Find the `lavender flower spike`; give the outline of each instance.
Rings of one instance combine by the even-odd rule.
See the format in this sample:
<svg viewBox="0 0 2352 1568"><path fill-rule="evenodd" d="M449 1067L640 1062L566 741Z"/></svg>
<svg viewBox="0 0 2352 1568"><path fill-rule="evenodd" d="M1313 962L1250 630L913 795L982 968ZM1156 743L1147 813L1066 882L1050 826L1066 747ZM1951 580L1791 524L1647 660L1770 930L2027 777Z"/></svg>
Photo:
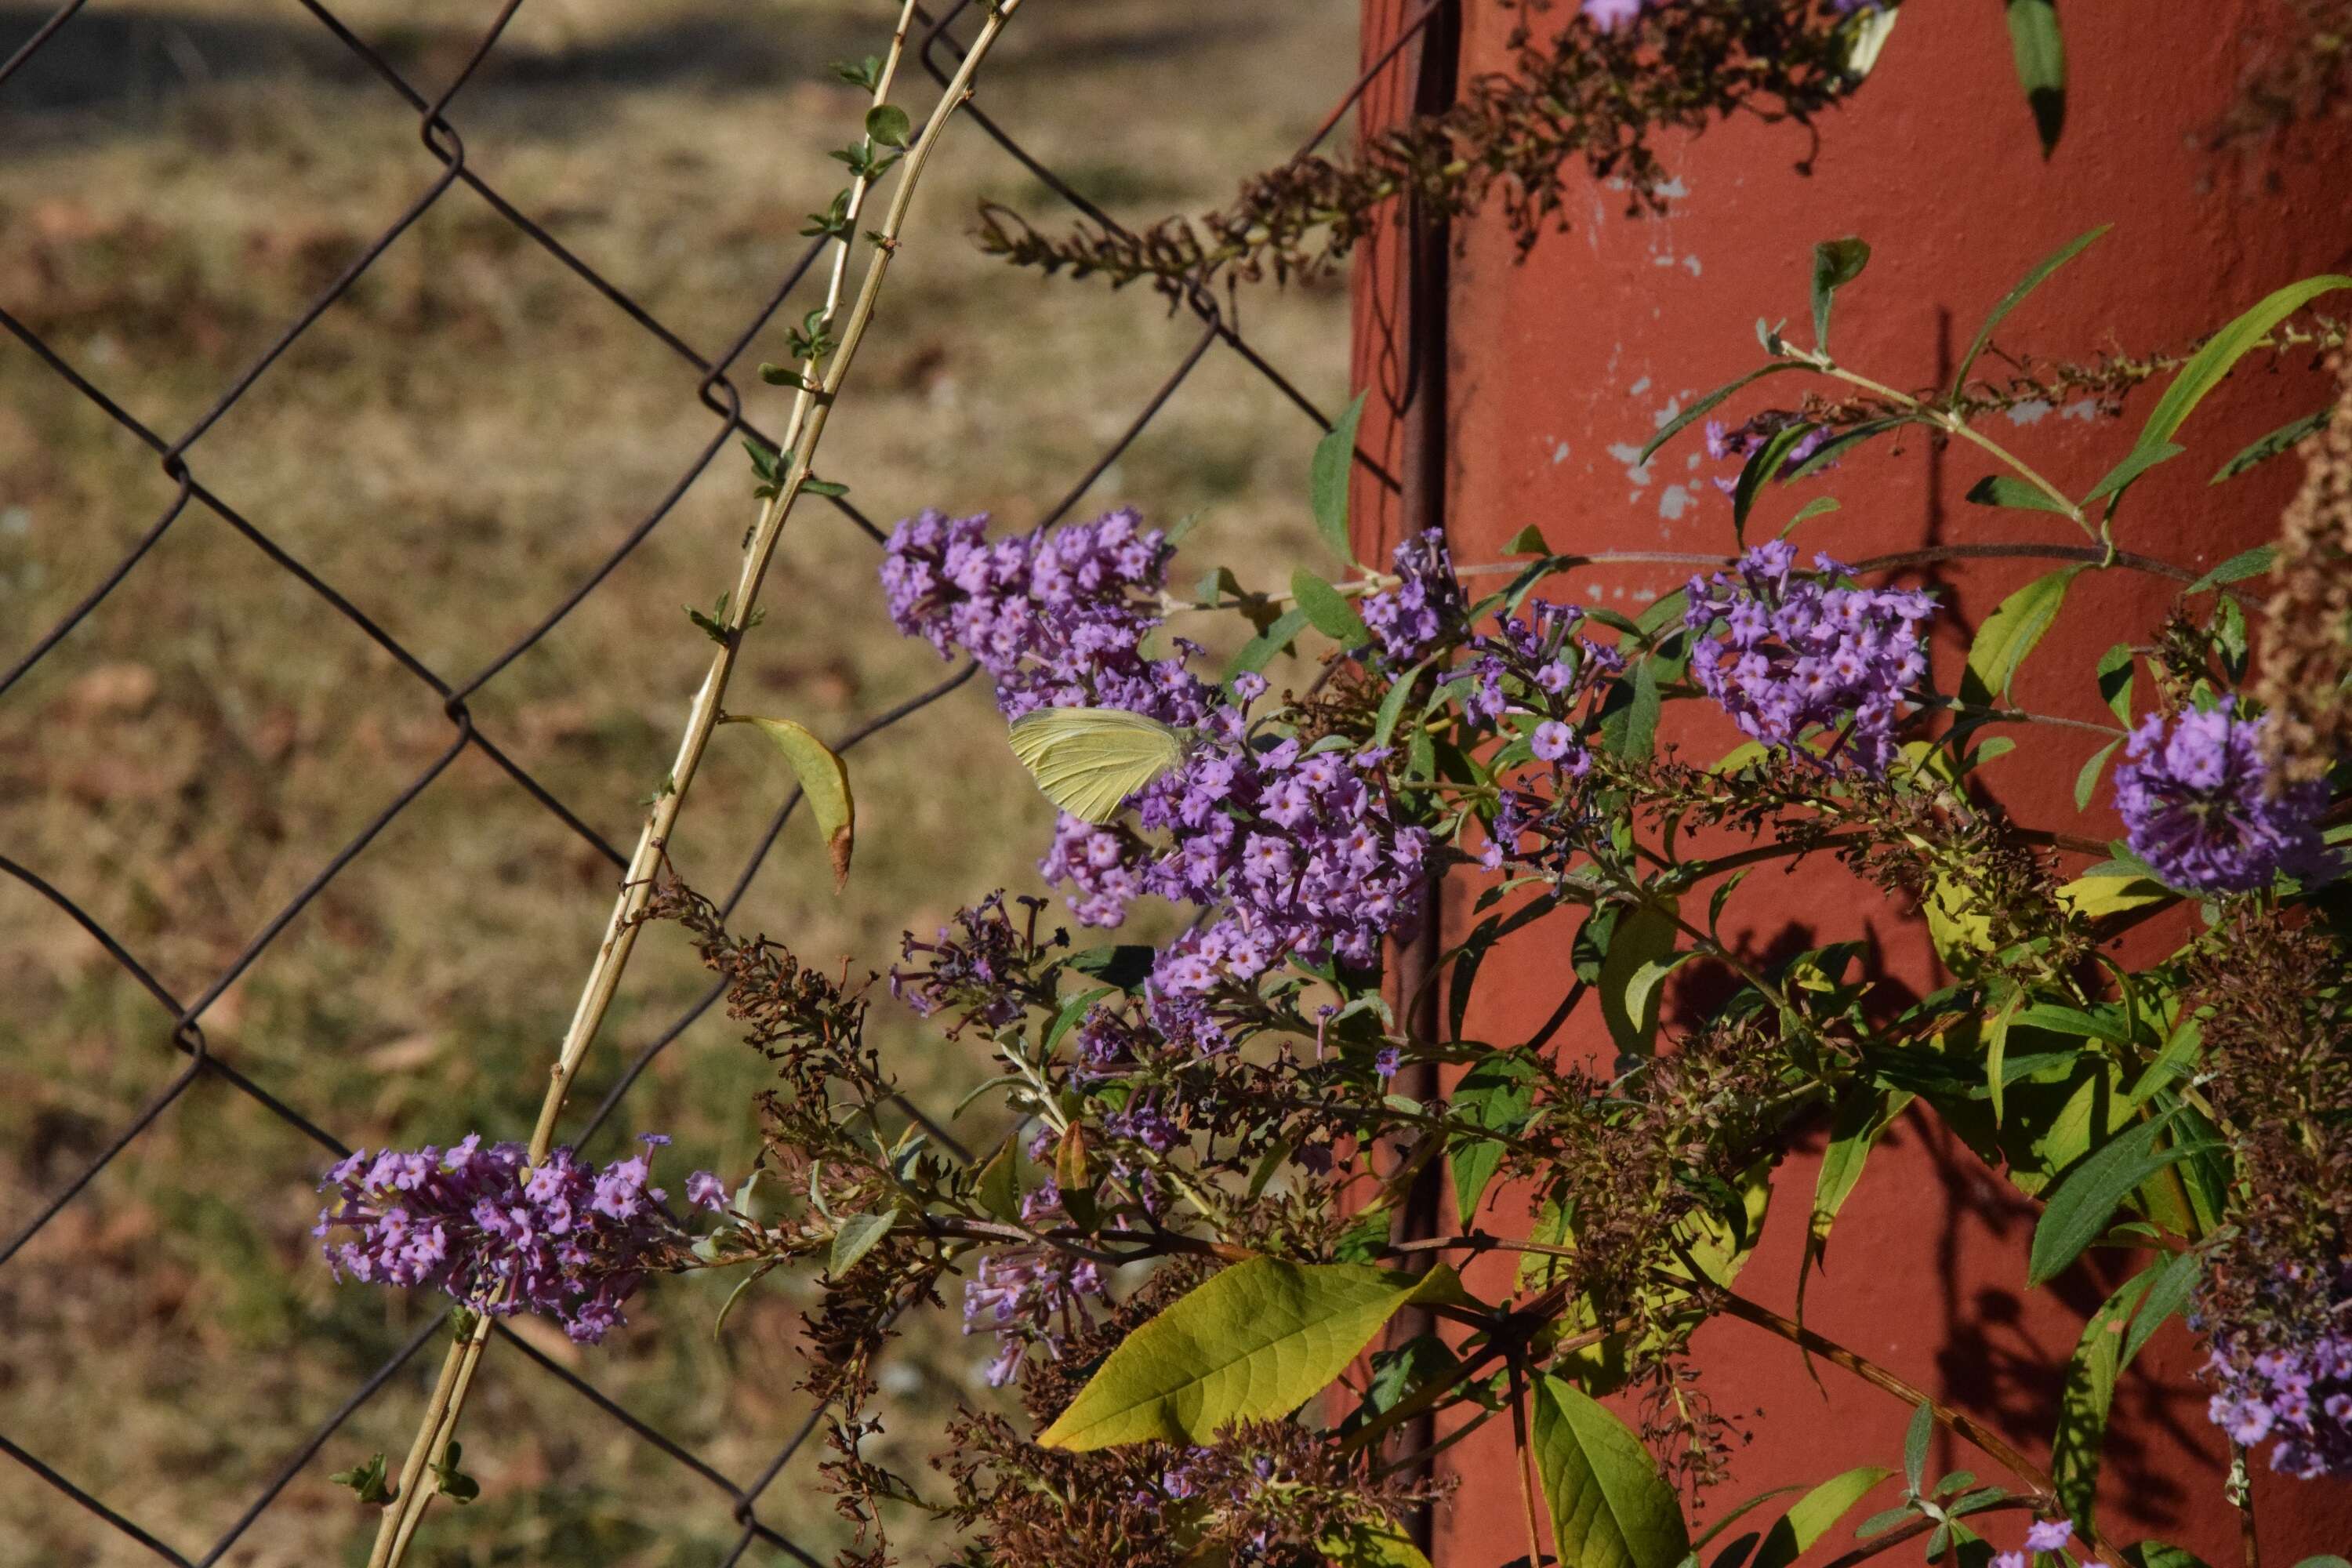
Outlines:
<svg viewBox="0 0 2352 1568"><path fill-rule="evenodd" d="M648 1184L650 1151L669 1140L648 1134L646 1152L598 1169L560 1147L534 1168L519 1142L485 1148L474 1134L446 1150L356 1152L332 1168L320 1188L333 1195L312 1233L325 1239L349 1228L357 1239L326 1240L322 1248L337 1277L407 1288L438 1289L474 1310L499 1316L530 1310L553 1317L575 1342L594 1343L624 1321L621 1309L664 1252L689 1239L666 1206L666 1193Z"/></svg>

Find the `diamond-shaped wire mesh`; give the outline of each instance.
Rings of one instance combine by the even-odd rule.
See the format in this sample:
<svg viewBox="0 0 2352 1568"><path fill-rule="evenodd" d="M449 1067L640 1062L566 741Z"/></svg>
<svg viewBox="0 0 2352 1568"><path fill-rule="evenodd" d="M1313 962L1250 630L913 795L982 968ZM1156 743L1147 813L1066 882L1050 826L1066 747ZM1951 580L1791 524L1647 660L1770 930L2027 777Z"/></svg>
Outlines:
<svg viewBox="0 0 2352 1568"><path fill-rule="evenodd" d="M436 780L471 752L493 766L596 860L619 868L625 856L478 722L469 704L518 659L550 637L667 517L716 459L744 436L769 439L748 417L733 374L819 258L819 241L800 253L752 313L715 350L699 349L506 196L470 159L456 114L469 82L499 45L522 1L507 0L439 90L429 92L320 0L300 0L302 11L367 75L364 90L394 92L407 106L429 163L427 182L185 423L158 429L129 411L141 389L75 360L0 304L0 327L54 375L58 395L80 399L153 454L168 497L148 525L65 614L0 674L0 701L176 532L206 517L226 526L259 553L252 570L275 570L390 660L386 698L436 705L446 729L421 767L349 785L373 810L197 988L173 988L92 912L89 889L55 885L41 869L0 851L0 871L79 927L152 1001L158 1036L178 1058L136 1114L109 1130L92 1156L47 1187L29 1218L0 1246L1 1270L161 1120L184 1109L200 1086L218 1086L246 1100L326 1156L345 1152L326 1108L292 1105L206 1041L205 1016ZM694 376L693 395L711 419L709 439L622 538L554 602L517 612L529 626L477 668L442 668L361 605L387 584L337 584L206 478L205 440L266 376L299 374L283 362L409 232L461 186ZM223 1561L354 1415L445 1331L446 1312L425 1322L315 1425L239 1437L284 1457L228 1526L208 1541L56 1468L30 1446L0 1430L0 1450L68 1503L159 1560L188 1566ZM762 1544L800 1562L816 1561L760 1516L758 1504L822 1419L813 1411L754 1474L731 1475L668 1437L534 1343L502 1329L498 1360L529 1362L622 1429L719 1493L737 1529L728 1564ZM1200 331L1160 384L1040 521L1059 520L1126 453L1212 353L1229 352L1318 427L1327 418L1242 335L1219 300L1198 289L1182 300ZM583 1143L604 1126L656 1058L720 998L714 986L636 1047L576 1134ZM1023 171L1093 223L1116 233L1117 222L973 103L961 135L983 134ZM955 0L940 16L925 15L915 57L939 85L952 73L973 0ZM0 106L13 80L85 18L89 0L67 0L0 67ZM908 721L973 676L971 666L832 738L843 751ZM742 900L798 800L796 795L768 821L720 902L730 911ZM1396 59L1392 45L1325 118L1309 148L1328 137L1371 78ZM883 532L847 499L829 501L841 523L879 543ZM107 1388L91 1387L89 1419L104 1421ZM608 899L611 884L602 881L586 898ZM1137 310L1159 308L1139 291Z"/></svg>

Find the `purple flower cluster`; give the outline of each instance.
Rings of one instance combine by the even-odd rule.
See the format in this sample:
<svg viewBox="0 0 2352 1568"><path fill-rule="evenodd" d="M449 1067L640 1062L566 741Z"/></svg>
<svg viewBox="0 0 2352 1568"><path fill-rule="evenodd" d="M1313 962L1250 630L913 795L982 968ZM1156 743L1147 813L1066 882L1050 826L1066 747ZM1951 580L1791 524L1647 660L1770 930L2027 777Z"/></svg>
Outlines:
<svg viewBox="0 0 2352 1568"><path fill-rule="evenodd" d="M474 1310L497 1315L532 1310L553 1317L574 1342L593 1343L624 1321L621 1310L658 1253L687 1240L660 1188L650 1187L649 1150L669 1142L659 1134L644 1137L648 1151L598 1168L562 1148L533 1167L522 1144L505 1142L485 1149L477 1134L449 1148L354 1152L330 1171L320 1190L334 1194L313 1232L323 1239L344 1228L357 1232L356 1239L327 1240L322 1249L338 1277L408 1288L437 1288ZM698 1172L688 1184L698 1203L721 1191L715 1177Z"/></svg>
<svg viewBox="0 0 2352 1568"><path fill-rule="evenodd" d="M2073 1540L2073 1525L2064 1520L2038 1521L2029 1528L2020 1549L2000 1553L1993 1560L1994 1568L2026 1568L2032 1554L2063 1552ZM2103 1563L2086 1563L2082 1568L2106 1568Z"/></svg>
<svg viewBox="0 0 2352 1568"><path fill-rule="evenodd" d="M964 1333L989 1331L998 1335L999 1350L984 1373L992 1386L1001 1386L1017 1375L1030 1348L1040 1345L1057 1356L1062 1340L1055 1326L1084 1318L1086 1299L1108 1299L1096 1264L1047 1246L992 1248L982 1256L974 1278L966 1283L963 1310ZM1050 1179L1022 1200L1023 1221L1034 1231L1069 1225L1057 1185Z"/></svg>
<svg viewBox="0 0 2352 1568"><path fill-rule="evenodd" d="M2326 1475L2352 1475L2352 1333L2329 1333L2299 1343L2248 1353L2225 1332L2216 1332L2205 1371L2217 1386L2209 1402L2209 1417L2237 1442L2250 1448L2275 1439L2270 1461L2273 1469L2305 1480Z"/></svg>
<svg viewBox="0 0 2352 1568"><path fill-rule="evenodd" d="M986 516L952 518L931 510L898 524L888 542L881 574L889 613L900 632L927 638L944 658L961 648L993 679L999 708L1013 718L1043 707L1092 705L1122 708L1179 724L1195 723L1214 694L1176 658L1147 659L1140 645L1160 622L1155 600L1173 550L1160 531L1140 531L1135 512L1123 510L1045 533L986 539Z"/></svg>
<svg viewBox="0 0 2352 1568"><path fill-rule="evenodd" d="M1362 600L1359 610L1366 625L1372 630L1390 666L1401 668L1416 661L1445 634L1466 624L1466 607L1442 531L1429 529L1401 542L1392 553L1392 568L1401 582Z"/></svg>
<svg viewBox="0 0 2352 1568"><path fill-rule="evenodd" d="M1736 578L1720 573L1690 580L1685 621L1694 637L1691 674L1749 736L1769 745L1792 746L1817 726L1851 726L1829 754L1830 763L1883 774L1895 756L1895 724L1904 692L1927 672L1925 625L1937 609L1934 596L1920 591L1839 585L1847 569L1824 554L1814 557L1815 574L1794 572L1795 546L1778 540L1753 547L1736 563Z"/></svg>
<svg viewBox="0 0 2352 1568"><path fill-rule="evenodd" d="M1234 678L1230 699L1185 668L1197 648L1179 641L1176 658L1147 661L1139 649L1158 619L1146 595L1158 591L1171 551L1127 510L1047 535L987 542L982 518L949 519L935 510L898 525L882 574L895 624L941 650L968 649L996 680L999 706L1012 717L1050 704L1121 708L1196 731L1183 763L1134 796L1135 825L1097 826L1064 813L1040 868L1050 880L1069 885L1068 905L1087 925L1118 927L1134 900L1149 895L1222 911L1160 954L1155 989L1170 1005L1230 981L1246 982L1289 957L1372 963L1381 937L1417 908L1429 835L1398 823L1381 782L1386 755L1252 733L1249 709L1269 688L1254 671ZM1410 662L1463 624L1465 614L1442 537L1432 531L1407 542L1394 552L1400 584L1364 601L1361 612L1391 664ZM1178 1010L1171 1037L1223 1041L1213 1020ZM936 1004L949 988L927 980L915 994Z"/></svg>
<svg viewBox="0 0 2352 1568"><path fill-rule="evenodd" d="M1370 965L1382 936L1418 907L1428 834L1397 823L1381 781L1385 752L1303 745L1295 737L1262 743L1248 731L1247 706L1266 689L1263 679L1247 674L1234 682L1239 700L1209 714L1202 739L1183 763L1135 797L1138 830L1094 826L1065 813L1041 869L1050 879L1072 885L1071 908L1088 925L1116 926L1134 899L1148 894L1223 912L1163 949L1154 973L1159 992L1175 997L1200 995L1228 980L1246 983L1287 957ZM1164 847L1143 835L1166 835Z"/></svg>
<svg viewBox="0 0 2352 1568"><path fill-rule="evenodd" d="M2324 780L2273 787L2261 743L2267 717L2240 718L2232 699L2214 709L2147 717L2132 732L2115 778L2116 798L2131 849L2171 886L2200 892L2242 892L2268 887L2278 871L2307 879L2325 876L2333 869L2322 842L2319 819L2328 795Z"/></svg>

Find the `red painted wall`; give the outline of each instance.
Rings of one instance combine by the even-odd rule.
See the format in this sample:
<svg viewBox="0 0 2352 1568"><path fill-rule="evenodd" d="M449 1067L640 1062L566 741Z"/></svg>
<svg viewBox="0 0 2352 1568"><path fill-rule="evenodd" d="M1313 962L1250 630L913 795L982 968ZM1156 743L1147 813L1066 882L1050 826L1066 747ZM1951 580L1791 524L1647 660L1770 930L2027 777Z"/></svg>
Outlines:
<svg viewBox="0 0 2352 1568"><path fill-rule="evenodd" d="M2063 7L2071 62L2069 120L2056 155L2043 161L2013 74L1998 5L1920 0L1908 6L1874 74L1845 109L1826 118L1811 177L1793 167L1812 150L1802 129L1738 121L1678 147L1670 159L1684 191L1664 217L1627 217L1623 194L1581 183L1573 226L1521 260L1498 216L1465 225L1447 267L1443 376L1415 372L1406 328L1406 249L1392 230L1359 256L1358 381L1375 389L1367 440L1392 471L1410 471L1409 448L1442 442L1434 497L1361 488L1357 513L1366 549L1385 548L1416 504L1441 508L1458 563L1491 562L1524 524L1539 524L1556 549L1727 550L1730 510L1693 439L1637 469L1632 455L1673 409L1759 362L1755 319L1804 321L1811 244L1858 234L1876 247L1870 270L1841 298L1833 340L1843 360L1898 386L1933 384L2021 272L2067 238L2103 222L2115 230L2011 318L2002 341L2063 357L2176 348L2290 279L2352 263L2352 138L2253 177L2200 145L2237 90L2252 30L2274 13L2257 0L2074 0ZM2077 1270L2052 1293L2021 1289L2032 1210L1958 1144L1916 1116L1892 1132L1844 1215L1807 1310L1811 1325L1998 1426L2038 1458L2080 1322L2113 1283ZM2118 1394L2101 1522L2111 1541L2158 1535L2218 1563L2240 1561L2234 1514L2220 1496L2225 1450L2204 1418L2189 1338L2175 1325L2142 1353ZM1696 1347L1715 1400L1755 1431L1718 1502L1897 1456L1907 1411L1829 1366L1817 1390L1783 1343L1729 1320L1701 1331ZM2299 470L2291 459L2221 489L2204 481L2241 445L2324 402L2324 373L2298 362L2242 373L2190 425L2191 454L2142 482L2117 528L2124 547L2201 567L2272 537ZM1851 558L1935 542L2064 540L2064 520L1967 507L1959 498L1989 468L1966 448L1936 454L1914 438L1900 456L1865 454L1798 495L1835 493L1844 510L1806 525L1800 542ZM1874 890L1823 866L1751 877L1730 916L1760 950L1867 934L1893 984L1926 990L1937 980L1924 930ZM2015 692L2021 707L2103 719L2090 666L2111 642L2154 628L2170 593L2153 580L2113 573L2085 577ZM1503 1563L1526 1552L1506 1432L1498 1422L1444 1458L1462 1489L1436 1526L1441 1568ZM2071 784L2097 738L2036 730L1986 774L2021 820L2104 839L2114 830L2102 798L2087 819L2074 810ZM1566 989L1569 921L1534 927L1507 956L1466 1032L1493 1041L1526 1037ZM2119 426L2071 404L2000 430L2026 459L2078 493L2121 454L2151 399L2142 395ZM2352 1546L2352 1485L2293 1483L2257 1472L2265 1562ZM1787 1163L1744 1292L1790 1310L1813 1162ZM1956 668L1969 629L2005 595L2048 566L1999 561L1922 576L1953 610L1941 657ZM1633 614L1685 574L1664 569L1579 573L1573 591ZM1464 70L1501 68L1509 6L1465 0ZM1685 705L1668 737L1710 761L1739 739L1727 720ZM1367 95L1367 124L1401 112L1412 87L1409 56ZM1366 58L1384 46L1418 0L1367 0ZM1605 1064L1612 1049L1589 1007L1562 1048ZM1411 386L1442 392L1442 433L1398 412ZM1467 930L1467 888L1445 900L1446 941ZM1946 1443L1934 1463L1999 1468ZM1506 1197L1489 1224L1524 1225L1524 1205ZM1765 525L1775 529L1799 502L1775 499ZM1759 390L1792 398L1793 375Z"/></svg>

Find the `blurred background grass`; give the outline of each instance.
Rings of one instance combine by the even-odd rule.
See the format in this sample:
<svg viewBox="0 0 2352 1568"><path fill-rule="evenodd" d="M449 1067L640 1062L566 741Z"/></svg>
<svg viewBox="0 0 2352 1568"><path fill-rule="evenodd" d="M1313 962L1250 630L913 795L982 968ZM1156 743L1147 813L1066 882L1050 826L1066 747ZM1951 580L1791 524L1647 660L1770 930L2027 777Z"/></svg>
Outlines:
<svg viewBox="0 0 2352 1568"><path fill-rule="evenodd" d="M192 450L198 477L450 679L478 669L594 567L686 469L715 428L687 366L461 186L445 195ZM0 93L0 302L150 426L175 435L437 174L405 107L299 6L273 0L97 0ZM181 996L199 994L274 912L451 741L436 700L349 624L212 514L192 508L101 607L0 702L0 848L75 897ZM205 1551L303 1439L436 1306L330 1280L308 1235L322 1152L233 1090L201 1080L0 1274L0 1431L191 1554ZM878 48L892 10L883 1L530 0L450 114L488 181L707 353L740 330L798 248L802 215L829 196L861 104L824 65ZM312 903L201 1022L216 1053L352 1144L524 1136L609 901L614 872L470 749ZM1116 437L1198 332L1151 296L1013 274L962 237L980 197L1060 218L1045 189L966 125L938 164L821 467L884 521L934 504L1025 527ZM1354 0L1033 0L982 84L985 107L1048 163L1123 217L1208 204L1298 142L1354 73ZM609 838L627 845L708 650L681 612L728 584L751 481L730 448L581 609L470 700L477 725ZM926 931L991 887L1029 888L1049 822L974 684L854 754L862 819L856 876L835 900L805 819L787 830L738 916L817 962L887 965L902 927ZM509 1350L489 1358L465 1433L484 1501L437 1514L417 1561L433 1563L713 1563L735 1537L725 1498ZM0 1232L23 1225L180 1066L159 1008L62 913L0 877ZM154 458L10 339L0 339L0 664L26 649L158 515L173 492ZM1217 348L1077 511L1133 502L1161 522L1205 509L1181 574L1218 560L1266 582L1313 553L1302 498L1314 427L1236 355ZM585 1353L539 1330L532 1340L738 1481L755 1474L806 1412L791 1349L803 1297L779 1282L709 1333L724 1281L654 1288L624 1333ZM789 530L732 705L838 732L946 673L882 616L871 543L819 505ZM747 1101L767 1073L714 1012L659 1058L592 1152L646 1129L678 1136L664 1168L741 1170L758 1148ZM366 1521L327 1473L407 1440L437 1348L367 1405L224 1561L245 1565L358 1563ZM722 735L676 849L688 879L722 893L785 785L751 737ZM951 1311L913 1322L884 1373L892 1413L877 1458L913 1467L959 1401L988 1397ZM16 1464L0 1462L0 1562L77 1565L153 1561ZM572 1125L703 983L677 931L650 932L573 1102ZM1251 299L1249 339L1328 408L1344 393L1346 300L1329 289ZM336 13L415 79L438 86L460 66L496 7L354 0ZM876 1026L910 1089L943 1114L978 1069L884 1001ZM761 1512L823 1556L840 1540L807 1452L763 1500ZM780 426L783 396L739 369L754 419ZM0 5L1 57L47 12ZM744 357L784 359L780 331Z"/></svg>

